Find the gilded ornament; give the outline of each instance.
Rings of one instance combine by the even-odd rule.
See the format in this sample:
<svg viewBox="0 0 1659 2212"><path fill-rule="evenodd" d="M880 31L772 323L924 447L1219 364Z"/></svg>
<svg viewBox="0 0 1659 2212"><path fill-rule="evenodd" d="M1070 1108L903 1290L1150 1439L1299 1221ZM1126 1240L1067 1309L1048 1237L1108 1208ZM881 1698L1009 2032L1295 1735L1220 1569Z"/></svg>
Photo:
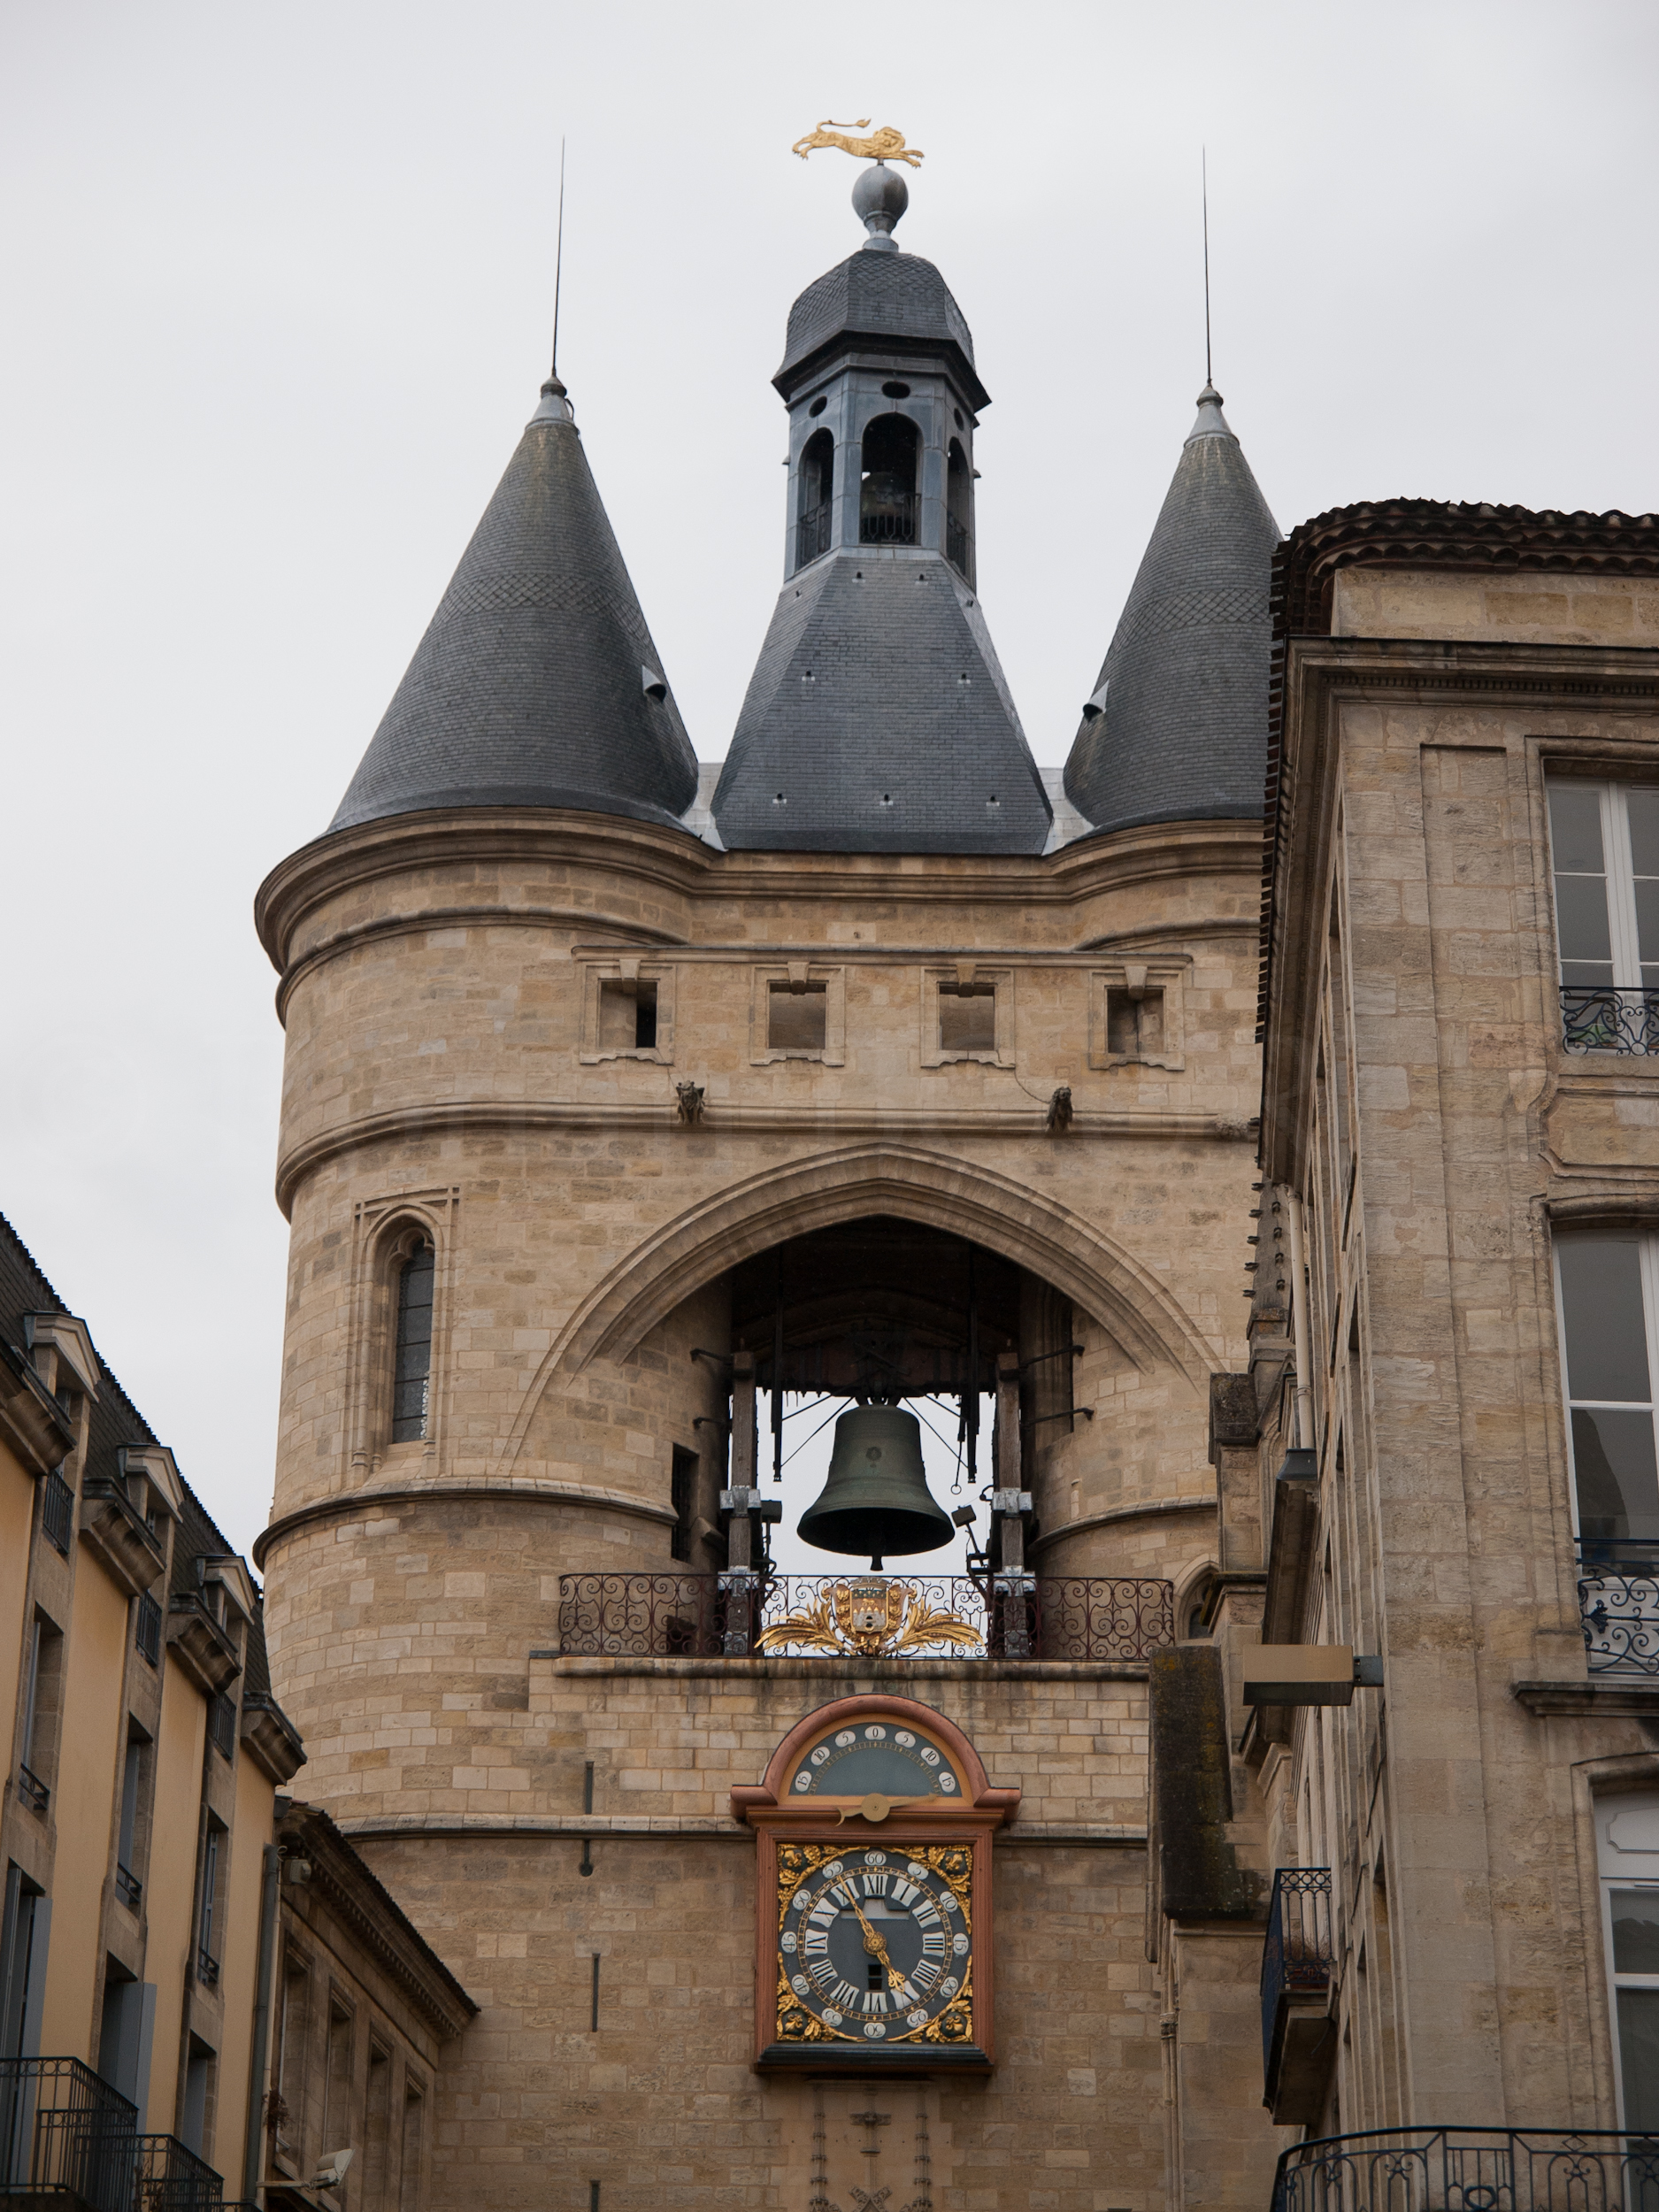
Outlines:
<svg viewBox="0 0 1659 2212"><path fill-rule="evenodd" d="M806 1610L786 1616L764 1629L755 1641L757 1653L793 1645L851 1655L896 1655L946 1647L979 1652L984 1649L982 1634L975 1624L950 1610L933 1607L917 1585L894 1579L863 1578L851 1581L836 1581L822 1590Z"/></svg>
<svg viewBox="0 0 1659 2212"><path fill-rule="evenodd" d="M796 142L791 150L804 160L812 150L837 148L853 156L879 162L897 161L915 168L926 157L920 150L907 148L903 133L891 127L880 127L869 137L854 139L842 134L849 130L868 131L871 119L858 119L855 123L841 126L826 118L811 132Z"/></svg>

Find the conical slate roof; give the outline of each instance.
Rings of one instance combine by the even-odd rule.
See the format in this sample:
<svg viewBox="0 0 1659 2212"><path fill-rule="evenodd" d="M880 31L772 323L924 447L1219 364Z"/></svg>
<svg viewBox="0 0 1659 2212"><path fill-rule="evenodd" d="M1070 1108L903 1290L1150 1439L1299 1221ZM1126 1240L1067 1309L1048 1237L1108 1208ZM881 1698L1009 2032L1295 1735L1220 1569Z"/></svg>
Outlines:
<svg viewBox="0 0 1659 2212"><path fill-rule="evenodd" d="M1280 534L1211 385L1199 397L1199 411L1073 744L1064 773L1065 794L1099 832L1164 821L1259 816L1263 806L1271 633L1269 592L1271 557Z"/></svg>
<svg viewBox="0 0 1659 2212"><path fill-rule="evenodd" d="M836 552L806 567L780 594L711 804L721 838L727 849L898 853L1041 853L1049 832L1051 813L974 592L937 556L910 549L858 548Z"/></svg>
<svg viewBox="0 0 1659 2212"><path fill-rule="evenodd" d="M478 806L557 807L680 825L697 787L697 765L595 486L562 385L551 380L332 822L334 830L428 808Z"/></svg>

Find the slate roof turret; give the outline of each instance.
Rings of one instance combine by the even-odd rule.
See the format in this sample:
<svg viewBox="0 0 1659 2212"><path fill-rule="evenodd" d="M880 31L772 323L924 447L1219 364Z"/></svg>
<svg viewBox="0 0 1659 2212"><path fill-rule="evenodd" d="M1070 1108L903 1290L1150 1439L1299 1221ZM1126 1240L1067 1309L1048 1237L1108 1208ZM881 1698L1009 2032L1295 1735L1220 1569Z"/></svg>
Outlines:
<svg viewBox="0 0 1659 2212"><path fill-rule="evenodd" d="M797 541L710 805L726 848L841 853L1041 854L1054 818L986 624L972 561L972 435L989 397L974 370L972 331L935 266L898 248L890 234L909 198L902 177L879 165L862 173L852 203L871 234L858 251L805 288L790 310L784 362L773 380L791 411L792 497L802 498L805 442L834 439L833 494L816 477L823 536ZM897 418L910 426L918 472L901 507L864 508L864 496L897 462L874 460L864 439Z"/></svg>
<svg viewBox="0 0 1659 2212"><path fill-rule="evenodd" d="M925 351L950 360L976 411L990 403L975 369L972 334L966 320L936 266L923 257L904 251L872 252L866 245L809 285L790 308L784 359L772 381L786 401L835 354L857 342L888 354Z"/></svg>
<svg viewBox="0 0 1659 2212"><path fill-rule="evenodd" d="M554 378L542 387L542 397L330 826L334 830L426 809L487 806L557 807L674 825L697 792L697 764L592 476L563 386Z"/></svg>
<svg viewBox="0 0 1659 2212"><path fill-rule="evenodd" d="M1064 776L1066 794L1098 833L1173 820L1260 817L1264 783L1271 628L1269 591L1273 551L1280 534L1212 386L1199 395L1199 410L1075 739Z"/></svg>

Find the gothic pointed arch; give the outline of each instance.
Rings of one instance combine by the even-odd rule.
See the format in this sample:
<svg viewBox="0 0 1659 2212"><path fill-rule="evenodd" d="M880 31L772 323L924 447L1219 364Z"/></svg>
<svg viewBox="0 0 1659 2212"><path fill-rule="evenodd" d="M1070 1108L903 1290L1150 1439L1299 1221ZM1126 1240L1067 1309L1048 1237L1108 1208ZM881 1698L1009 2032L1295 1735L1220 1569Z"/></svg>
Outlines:
<svg viewBox="0 0 1659 2212"><path fill-rule="evenodd" d="M879 1141L824 1153L749 1178L674 1217L614 1267L572 1316L528 1389L503 1455L509 1467L517 1458L538 1408L556 1375L576 1376L596 1360L625 1361L647 1334L690 1294L737 1263L789 1238L866 1216L884 1215L947 1229L1002 1255L1053 1285L1109 1331L1141 1370L1171 1366L1199 1391L1221 1356L1168 1287L1093 1222L1007 1177L918 1147Z"/></svg>

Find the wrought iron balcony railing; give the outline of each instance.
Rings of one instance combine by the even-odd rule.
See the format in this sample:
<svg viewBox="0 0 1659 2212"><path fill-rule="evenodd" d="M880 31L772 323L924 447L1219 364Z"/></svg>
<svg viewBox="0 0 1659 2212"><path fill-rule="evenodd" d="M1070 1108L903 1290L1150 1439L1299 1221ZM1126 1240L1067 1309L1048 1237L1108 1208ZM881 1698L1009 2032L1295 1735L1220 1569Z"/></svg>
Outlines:
<svg viewBox="0 0 1659 2212"><path fill-rule="evenodd" d="M215 1987L219 1982L220 1969L219 1964L204 1946L198 1945L196 1953L196 1978L204 1987Z"/></svg>
<svg viewBox="0 0 1659 2212"><path fill-rule="evenodd" d="M126 1866L118 1863L115 1874L115 1884L118 1894L129 1909L137 1912L142 1901L142 1884Z"/></svg>
<svg viewBox="0 0 1659 2212"><path fill-rule="evenodd" d="M137 2116L134 2106L80 2061L70 2058L0 2058L0 2197L37 2198L96 2212L131 2212L134 2182Z"/></svg>
<svg viewBox="0 0 1659 2212"><path fill-rule="evenodd" d="M1261 2001L1265 2102L1279 2124L1316 2124L1328 2070L1327 2058L1334 2056L1335 2024L1325 2017L1325 2002L1334 1962L1331 1874L1327 1868L1281 1868L1275 1872L1261 1973Z"/></svg>
<svg viewBox="0 0 1659 2212"><path fill-rule="evenodd" d="M135 2173L131 2212L222 2212L224 2183L219 2174L172 2135L142 2135L136 2138Z"/></svg>
<svg viewBox="0 0 1659 2212"><path fill-rule="evenodd" d="M1584 1539L1578 1546L1578 1596L1590 1675L1659 1676L1659 1544L1650 1540Z"/></svg>
<svg viewBox="0 0 1659 2212"><path fill-rule="evenodd" d="M826 500L803 515L797 524L796 565L803 566L829 551L832 541L833 501Z"/></svg>
<svg viewBox="0 0 1659 2212"><path fill-rule="evenodd" d="M1659 2139L1630 2131L1517 2130L1424 2126L1332 2137L1298 2144L1280 2155L1275 2182L1272 2212L1648 2212L1659 2200Z"/></svg>
<svg viewBox="0 0 1659 2212"><path fill-rule="evenodd" d="M1564 1044L1571 1051L1601 1050L1630 1055L1659 1054L1659 989L1563 985L1561 994Z"/></svg>
<svg viewBox="0 0 1659 2212"><path fill-rule="evenodd" d="M19 1764L19 1793L24 1802L38 1813L44 1814L50 1802L50 1788L26 1765Z"/></svg>
<svg viewBox="0 0 1659 2212"><path fill-rule="evenodd" d="M972 539L964 525L948 512L945 522L947 557L966 580L972 580Z"/></svg>
<svg viewBox="0 0 1659 2212"><path fill-rule="evenodd" d="M1172 1587L1155 1578L857 1575L809 1577L595 1573L560 1578L559 1649L569 1655L711 1656L739 1655L935 1656L987 1659L1135 1662L1174 1641Z"/></svg>
<svg viewBox="0 0 1659 2212"><path fill-rule="evenodd" d="M54 1470L45 1477L42 1496L42 1525L47 1537L64 1556L67 1556L73 1537L74 1513L74 1493L59 1470Z"/></svg>
<svg viewBox="0 0 1659 2212"><path fill-rule="evenodd" d="M860 539L862 543L915 543L921 501L915 494L887 494L879 510L863 512L860 518Z"/></svg>

